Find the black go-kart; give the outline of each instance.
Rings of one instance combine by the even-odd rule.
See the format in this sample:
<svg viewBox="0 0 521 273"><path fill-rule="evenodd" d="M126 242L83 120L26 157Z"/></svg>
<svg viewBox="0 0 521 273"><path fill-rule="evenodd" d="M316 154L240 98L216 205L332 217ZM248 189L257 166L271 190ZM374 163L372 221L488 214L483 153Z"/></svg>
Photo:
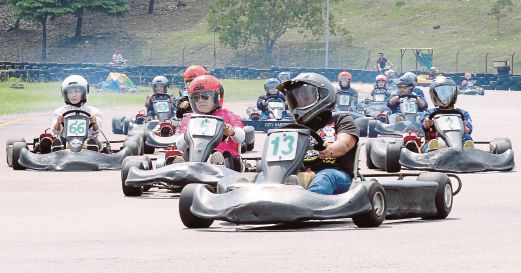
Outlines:
<svg viewBox="0 0 521 273"><path fill-rule="evenodd" d="M382 139L373 139L369 140L366 146L366 163L369 169L381 169L388 172L398 172L403 167L410 169L446 172L454 172L463 173L489 171L509 171L513 169L515 165L513 152L511 142L508 138L496 138L490 141L484 142L475 141L474 144L487 144L490 150L486 151L474 148L464 148L462 144L462 140L464 129L463 118L459 112L453 111L439 111L431 113L430 117L433 121L440 140L446 146L439 149L425 153L417 153L406 148L407 141L415 141L414 139L400 138L393 139L389 141Z"/></svg>
<svg viewBox="0 0 521 273"><path fill-rule="evenodd" d="M389 124L383 122L379 120L371 120L368 122L367 133L368 138L374 138L380 136L400 136L405 133L409 131L415 131L422 135L423 135L422 125L419 122L421 118L421 113L418 113L417 96L412 94L405 95L399 95L400 105L400 120L394 123L390 121Z"/></svg>
<svg viewBox="0 0 521 273"><path fill-rule="evenodd" d="M458 89L458 94L463 95L481 95L481 96L485 95L485 92L483 88L479 86L475 85L473 81L469 81L465 87L465 88Z"/></svg>
<svg viewBox="0 0 521 273"><path fill-rule="evenodd" d="M125 157L132 155L137 155L141 153L140 147L142 139L138 137L128 137L124 142L123 147L119 150L113 150L110 144L124 141L109 141L105 138L102 149L99 151L86 150L85 148L90 122L90 113L80 110L71 110L64 113L64 135L61 142L65 143L63 150L52 151L51 144L55 137L47 133L47 130L37 138L34 138L32 143L27 143L25 139L9 139L6 144L7 164L15 170L31 169L36 170L67 171L90 171L119 169ZM29 146L33 147L31 150Z"/></svg>
<svg viewBox="0 0 521 273"><path fill-rule="evenodd" d="M366 98L363 102L358 104L358 113L362 114L366 116L382 122L383 123L389 123L389 117L391 110L387 106L387 95L385 89L376 89L374 95L373 93L372 98Z"/></svg>
<svg viewBox="0 0 521 273"><path fill-rule="evenodd" d="M271 129L279 128L288 124L294 123L294 120L290 113L286 110L286 104L282 99L278 98L267 98L267 107L269 116L265 118L262 117L260 110L255 107L249 107L246 111L247 117L242 119L243 125L253 127L254 131L266 132Z"/></svg>
<svg viewBox="0 0 521 273"><path fill-rule="evenodd" d="M299 172L305 154L310 146L310 136L318 142L312 149L323 149L322 139L314 132L299 125L293 125L292 128L275 129L268 132L261 161L257 167L259 173L207 173L218 178L216 187L194 179L182 190L179 205L180 218L187 228L206 228L212 225L214 220L221 220L239 224L270 224L289 223L310 220L321 220L343 218L352 218L355 225L359 227L379 227L385 219L396 219L421 217L425 219L445 219L449 214L453 204L453 195L461 189L461 182L458 177L458 188L454 192L452 182L446 174L438 173L428 173L416 174L417 180L406 180L402 179L379 181L373 179L379 175L357 175L351 187L346 193L335 195L323 195L308 191L302 185L309 183L310 175L307 180ZM299 180L299 185L285 184L294 174ZM354 169L358 173L358 145ZM201 168L202 174L205 169Z"/></svg>
<svg viewBox="0 0 521 273"><path fill-rule="evenodd" d="M167 151L155 165L155 168L152 160L148 157L128 157L123 163L121 171L122 192L127 196L140 196L144 191L148 191L151 187L155 187L174 191L178 191L192 180L206 183L211 186L216 186L215 174L221 174L233 172L227 168L234 163L226 159L223 166L206 163L210 155L218 144L226 137L223 134L225 126L224 122L221 117L202 115L193 115L190 119L186 130L184 134L184 138L188 146L187 152L183 154L178 151ZM179 162L176 157L183 157ZM245 164L241 166L245 169Z"/></svg>

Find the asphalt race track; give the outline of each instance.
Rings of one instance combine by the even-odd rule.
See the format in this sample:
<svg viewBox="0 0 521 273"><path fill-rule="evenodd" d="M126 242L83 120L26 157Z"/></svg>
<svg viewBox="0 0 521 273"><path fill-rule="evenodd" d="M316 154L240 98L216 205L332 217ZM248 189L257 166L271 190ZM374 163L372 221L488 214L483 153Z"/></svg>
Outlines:
<svg viewBox="0 0 521 273"><path fill-rule="evenodd" d="M455 197L452 211L447 220L429 221L418 219L385 222L380 228L364 229L356 228L350 219L289 225L239 226L217 221L209 229L197 230L186 229L181 222L178 213L178 194L154 191L139 198L124 198L121 188L120 171L86 172L59 172L14 171L3 162L0 169L0 272L263 272L521 272L521 202L521 180L516 170L505 173L494 172L460 175L464 184L461 193ZM459 96L457 105L471 112L474 124L473 138L479 141L508 136L512 141L516 157L521 156L521 134L519 114L521 107L521 92L499 92L487 91L485 96ZM50 113L0 116L0 157L5 158L5 141L10 137L25 137L28 141L48 127L51 119ZM110 134L110 119L117 114L133 115L137 109L131 107L102 109L105 132L113 139L124 139ZM226 102L227 107L241 114L255 101ZM258 134L255 150L260 150L264 137ZM363 171L367 172L362 154Z"/></svg>

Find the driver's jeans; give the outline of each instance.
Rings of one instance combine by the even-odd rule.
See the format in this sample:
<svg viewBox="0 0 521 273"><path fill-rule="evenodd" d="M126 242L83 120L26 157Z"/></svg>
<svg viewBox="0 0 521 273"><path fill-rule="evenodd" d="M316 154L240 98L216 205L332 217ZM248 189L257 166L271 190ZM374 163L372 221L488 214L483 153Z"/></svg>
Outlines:
<svg viewBox="0 0 521 273"><path fill-rule="evenodd" d="M348 191L352 181L352 179L349 175L344 172L334 169L325 169L318 172L313 178L308 188L309 191L321 194L327 195L340 194Z"/></svg>

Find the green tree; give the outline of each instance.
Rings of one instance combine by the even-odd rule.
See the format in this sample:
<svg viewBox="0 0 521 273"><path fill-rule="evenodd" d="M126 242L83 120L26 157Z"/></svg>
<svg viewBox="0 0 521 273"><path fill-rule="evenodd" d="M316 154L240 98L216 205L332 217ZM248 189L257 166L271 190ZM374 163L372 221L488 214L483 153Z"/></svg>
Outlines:
<svg viewBox="0 0 521 273"><path fill-rule="evenodd" d="M76 26L75 37L77 38L81 37L82 33L83 19L85 12L102 12L110 15L117 16L123 16L127 14L130 10L130 6L127 0L69 0L70 9L77 19Z"/></svg>
<svg viewBox="0 0 521 273"><path fill-rule="evenodd" d="M487 14L494 16L497 21L496 35L497 34L499 34L500 20L505 17L506 17L507 13L508 12L512 12L513 8L513 5L511 0L497 0L492 3L492 4L490 12Z"/></svg>
<svg viewBox="0 0 521 273"><path fill-rule="evenodd" d="M271 62L271 58L274 47L278 40L288 29L297 28L300 32L309 31L314 35L322 34L325 28L325 2L320 0L214 0L211 5L207 20L212 31L219 31L219 41L223 44L232 48L236 49L240 46L251 45L262 48ZM330 14L330 24L333 31L334 21Z"/></svg>
<svg viewBox="0 0 521 273"><path fill-rule="evenodd" d="M14 5L14 10L17 17L21 19L35 21L41 24L42 28L42 53L41 51L42 60L47 60L47 25L48 19L54 19L58 17L71 12L71 10L68 6L66 0L18 0Z"/></svg>

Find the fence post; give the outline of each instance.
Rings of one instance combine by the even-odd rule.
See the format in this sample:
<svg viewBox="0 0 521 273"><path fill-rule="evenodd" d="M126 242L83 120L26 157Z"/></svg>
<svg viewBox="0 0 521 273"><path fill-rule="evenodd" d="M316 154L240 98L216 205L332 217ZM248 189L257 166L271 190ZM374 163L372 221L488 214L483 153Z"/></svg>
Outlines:
<svg viewBox="0 0 521 273"><path fill-rule="evenodd" d="M485 55L485 74L489 73L488 72L488 57L489 53L487 52Z"/></svg>
<svg viewBox="0 0 521 273"><path fill-rule="evenodd" d="M514 56L516 53L514 52L511 56L511 76L515 75L514 74Z"/></svg>
<svg viewBox="0 0 521 273"><path fill-rule="evenodd" d="M459 56L460 52L458 49L456 56L456 72L459 72Z"/></svg>

